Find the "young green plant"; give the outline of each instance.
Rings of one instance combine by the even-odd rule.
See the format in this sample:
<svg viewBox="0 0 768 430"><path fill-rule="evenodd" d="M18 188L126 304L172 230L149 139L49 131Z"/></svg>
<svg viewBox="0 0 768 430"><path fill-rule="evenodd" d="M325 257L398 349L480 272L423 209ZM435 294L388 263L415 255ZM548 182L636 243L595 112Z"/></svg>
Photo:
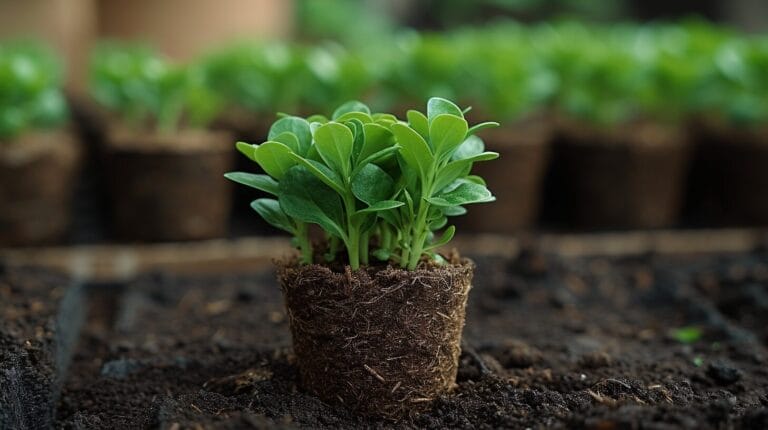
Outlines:
<svg viewBox="0 0 768 430"><path fill-rule="evenodd" d="M485 152L482 140L475 135L477 131L499 124L488 122L469 127L461 109L447 99L433 98L428 101L427 114L409 110L406 123L387 113L372 114L367 106L357 101L348 102L336 109L330 119L317 115L305 119L286 115L273 124L266 142L256 146L238 141L237 148L262 168L266 174L236 172L225 174L229 179L258 189L275 197L255 200L251 206L269 223L292 234L301 253L303 263L312 263L315 254L308 233L308 224L318 224L326 234L327 244L326 261L336 261L340 243L346 250L346 260L353 270L369 263L370 256L386 261L392 261L409 270L415 269L424 256L440 260L433 250L451 241L456 229L450 225L437 240L434 232L446 228L447 217L465 214L464 205L494 201L482 178L470 174L473 163L498 158L498 153Z"/></svg>

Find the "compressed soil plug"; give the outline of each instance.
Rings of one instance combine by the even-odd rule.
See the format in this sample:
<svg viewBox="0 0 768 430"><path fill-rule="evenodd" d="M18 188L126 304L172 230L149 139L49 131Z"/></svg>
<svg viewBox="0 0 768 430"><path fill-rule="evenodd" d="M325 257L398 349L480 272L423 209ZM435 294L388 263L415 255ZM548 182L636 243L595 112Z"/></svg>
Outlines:
<svg viewBox="0 0 768 430"><path fill-rule="evenodd" d="M462 331L465 321L465 307L475 264L463 259L460 263L441 266L422 266L412 272L392 267L366 268L353 272L348 267L341 274L321 265L278 264L278 277L285 299L297 363L304 387L328 403L340 404L366 415L397 419L426 409L431 401L455 387Z"/></svg>

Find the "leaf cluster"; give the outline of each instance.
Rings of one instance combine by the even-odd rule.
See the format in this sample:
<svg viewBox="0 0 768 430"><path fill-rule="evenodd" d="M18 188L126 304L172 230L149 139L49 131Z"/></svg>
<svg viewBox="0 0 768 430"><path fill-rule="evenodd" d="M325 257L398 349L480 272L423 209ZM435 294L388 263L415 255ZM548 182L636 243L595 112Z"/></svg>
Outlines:
<svg viewBox="0 0 768 430"><path fill-rule="evenodd" d="M408 111L406 122L386 113L373 114L365 104L355 101L348 102L337 108L329 118L319 115L308 117L284 116L272 125L266 142L256 145L238 142L237 149L263 169L264 174L233 172L226 175L230 180L267 192L272 197L255 200L251 205L267 222L293 235L305 263L312 263L314 252L309 238L308 225L318 225L324 231L328 242L327 262L339 260L339 252L346 249L346 260L353 269L369 263L370 257L399 264L403 268L414 270L424 255L436 258L435 248L450 242L456 227L448 226L448 218L466 213L465 205L494 201L482 178L470 174L474 163L498 158L498 153L484 151L483 141L475 135L478 131L498 124L488 122L469 127L462 110L446 99L433 98L428 101L426 114L415 110ZM439 237L435 233L444 230Z"/></svg>
<svg viewBox="0 0 768 430"><path fill-rule="evenodd" d="M54 55L49 51L36 44L23 43L10 45L0 46L0 140L12 139L21 134L28 131L59 127L68 119L68 111L62 90L61 69Z"/></svg>
<svg viewBox="0 0 768 430"><path fill-rule="evenodd" d="M90 90L94 99L104 107L117 114L125 124L135 128L149 128L164 132L172 132L183 127L204 127L218 115L221 109L221 99L207 84L203 69L196 64L184 65L171 63L151 49L138 45L111 43L104 43L95 49L91 56L90 71Z"/></svg>

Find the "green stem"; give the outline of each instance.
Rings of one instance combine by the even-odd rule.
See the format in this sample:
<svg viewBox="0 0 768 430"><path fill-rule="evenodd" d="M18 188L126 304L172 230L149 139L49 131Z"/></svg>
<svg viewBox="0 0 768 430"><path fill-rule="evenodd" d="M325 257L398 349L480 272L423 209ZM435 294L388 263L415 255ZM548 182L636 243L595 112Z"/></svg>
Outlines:
<svg viewBox="0 0 768 430"><path fill-rule="evenodd" d="M348 251L349 263L352 270L356 270L359 269L360 263L360 254L359 250L360 240L359 225L354 221L353 216L356 211L354 195L349 195L345 196L344 200L347 223L347 236L345 243Z"/></svg>
<svg viewBox="0 0 768 430"><path fill-rule="evenodd" d="M430 207L429 203L424 199L432 196L434 177L434 166L427 176L426 180L423 184L421 198L418 203L417 219L414 225L411 239L412 247L410 257L408 260L407 269L414 270L417 266L420 260L428 234L427 217Z"/></svg>
<svg viewBox="0 0 768 430"><path fill-rule="evenodd" d="M416 222L414 226L412 237L412 247L411 254L407 266L408 270L414 270L418 264L422 254L427 236L426 227L426 220L428 209L428 205L425 203L421 203L419 209Z"/></svg>
<svg viewBox="0 0 768 430"><path fill-rule="evenodd" d="M298 243L301 254L301 264L311 264L313 259L313 249L309 237L308 224L301 222L297 223L296 233L295 233Z"/></svg>

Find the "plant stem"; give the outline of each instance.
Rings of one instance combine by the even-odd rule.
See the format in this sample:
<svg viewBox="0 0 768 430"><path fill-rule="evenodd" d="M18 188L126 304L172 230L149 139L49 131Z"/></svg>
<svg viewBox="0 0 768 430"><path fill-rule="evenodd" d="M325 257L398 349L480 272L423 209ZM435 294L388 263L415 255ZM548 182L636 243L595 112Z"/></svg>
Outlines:
<svg viewBox="0 0 768 430"><path fill-rule="evenodd" d="M349 263L352 270L356 270L359 269L360 263L360 250L359 252L360 240L359 226L353 218L356 211L355 202L355 197L349 193L344 198L345 209L347 221L347 237L345 243L348 251Z"/></svg>
<svg viewBox="0 0 768 430"><path fill-rule="evenodd" d="M431 197L434 178L434 165L423 182L421 197L418 202L418 211L416 221L414 225L411 239L412 247L410 256L407 265L407 270L414 270L417 266L421 257L429 231L427 224L427 217L430 207L429 203L424 199Z"/></svg>
<svg viewBox="0 0 768 430"><path fill-rule="evenodd" d="M304 264L311 264L313 259L313 251L311 243L309 239L308 232L308 225L302 222L298 222L296 230L295 235L296 236L301 254L301 262Z"/></svg>

